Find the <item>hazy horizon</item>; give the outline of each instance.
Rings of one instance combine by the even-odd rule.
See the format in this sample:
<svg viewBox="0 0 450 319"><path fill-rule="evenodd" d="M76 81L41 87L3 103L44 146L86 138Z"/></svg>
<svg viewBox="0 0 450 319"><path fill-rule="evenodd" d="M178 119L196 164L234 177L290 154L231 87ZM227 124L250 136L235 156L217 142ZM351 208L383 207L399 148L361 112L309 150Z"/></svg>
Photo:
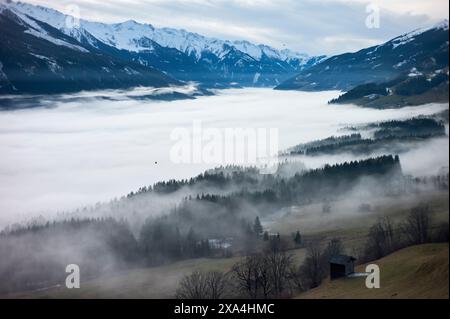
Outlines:
<svg viewBox="0 0 450 319"><path fill-rule="evenodd" d="M297 144L336 135L342 135L341 128L347 125L408 118L423 114L428 115L448 108L448 104L435 104L397 109L379 110L349 105L328 105L327 101L338 95L337 90L313 93L250 88L217 91L215 96L206 96L193 100L183 100L168 102L144 101L129 99L110 101L95 97L95 92L80 100L72 100L70 95L65 95L65 99L54 101L54 108L40 108L0 112L0 151L3 155L0 159L0 212L0 224L26 219L28 213L36 214L75 209L86 205L110 200L159 181L192 177L219 164L173 164L168 156L174 143L170 138L171 131L178 127L191 129L193 121L201 119L204 127L227 128L279 128L279 146L282 150ZM432 173L448 162L448 137L429 141L401 157L404 173ZM355 159L353 155L346 154L302 159L308 167L317 167L326 164Z"/></svg>

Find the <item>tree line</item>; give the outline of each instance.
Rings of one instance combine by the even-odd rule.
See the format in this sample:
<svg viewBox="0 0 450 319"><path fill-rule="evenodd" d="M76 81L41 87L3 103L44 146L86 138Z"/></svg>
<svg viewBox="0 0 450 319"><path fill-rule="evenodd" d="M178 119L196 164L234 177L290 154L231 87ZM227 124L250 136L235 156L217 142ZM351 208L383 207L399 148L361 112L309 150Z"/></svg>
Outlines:
<svg viewBox="0 0 450 319"><path fill-rule="evenodd" d="M409 140L424 139L446 135L445 125L441 122L431 118L413 118L405 120L394 120L370 124L361 128L365 130L375 130L371 138L362 138L361 133L356 133L336 137L332 136L324 139L295 146L287 154L294 155L300 154L312 156L322 154L330 154L348 151L358 154L367 154L381 147L400 139L404 142ZM349 128L355 131L356 128Z"/></svg>

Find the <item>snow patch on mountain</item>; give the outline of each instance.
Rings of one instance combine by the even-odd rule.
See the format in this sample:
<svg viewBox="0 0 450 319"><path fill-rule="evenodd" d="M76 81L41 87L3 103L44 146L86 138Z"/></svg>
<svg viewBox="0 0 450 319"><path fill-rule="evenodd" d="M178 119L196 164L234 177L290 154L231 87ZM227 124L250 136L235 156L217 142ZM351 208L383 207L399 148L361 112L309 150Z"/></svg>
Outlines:
<svg viewBox="0 0 450 319"><path fill-rule="evenodd" d="M257 83L259 79L261 74L259 73L255 73L253 80L253 83L256 84Z"/></svg>
<svg viewBox="0 0 450 319"><path fill-rule="evenodd" d="M18 7L15 2L5 2L0 4L2 11L8 9L14 13L22 21L19 21L23 26L29 28L23 32L43 39L59 46L65 46L71 49L83 52L90 52L84 48L53 37L46 32L32 17L30 10L25 10L25 12L20 9L29 7L21 3L17 3ZM46 9L45 7L41 9Z"/></svg>
<svg viewBox="0 0 450 319"><path fill-rule="evenodd" d="M55 60L48 57L32 53L28 53L31 55L46 62L47 65L50 71L56 74L62 70L62 68Z"/></svg>
<svg viewBox="0 0 450 319"><path fill-rule="evenodd" d="M29 29L24 31L26 33L43 39L59 46L65 46L71 49L76 50L87 53L89 52L88 50L79 46L70 44L62 40L54 38L48 35L47 33L38 31L38 30L33 29Z"/></svg>
<svg viewBox="0 0 450 319"><path fill-rule="evenodd" d="M416 36L417 36L425 32L432 30L448 30L449 28L449 21L446 19L432 26L433 27L421 28L417 29L405 34L393 39L393 40L389 42L392 44L392 48L394 49L400 46L410 42L414 40Z"/></svg>
<svg viewBox="0 0 450 319"><path fill-rule="evenodd" d="M48 59L49 61L49 58L45 56L40 55L30 52L29 54L39 59L47 61Z"/></svg>
<svg viewBox="0 0 450 319"><path fill-rule="evenodd" d="M6 75L3 71L3 64L0 60L0 80L7 80L7 76ZM1 7L0 9L1 11Z"/></svg>

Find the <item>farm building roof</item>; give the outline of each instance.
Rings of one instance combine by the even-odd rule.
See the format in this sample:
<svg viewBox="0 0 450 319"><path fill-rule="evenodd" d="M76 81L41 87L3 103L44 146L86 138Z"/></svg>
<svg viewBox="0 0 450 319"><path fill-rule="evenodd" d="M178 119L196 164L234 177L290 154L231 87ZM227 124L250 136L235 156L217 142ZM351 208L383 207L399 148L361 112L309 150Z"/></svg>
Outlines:
<svg viewBox="0 0 450 319"><path fill-rule="evenodd" d="M337 264L346 264L352 261L356 260L357 259L351 256L343 255L335 255L337 256L333 256L330 260L330 263Z"/></svg>

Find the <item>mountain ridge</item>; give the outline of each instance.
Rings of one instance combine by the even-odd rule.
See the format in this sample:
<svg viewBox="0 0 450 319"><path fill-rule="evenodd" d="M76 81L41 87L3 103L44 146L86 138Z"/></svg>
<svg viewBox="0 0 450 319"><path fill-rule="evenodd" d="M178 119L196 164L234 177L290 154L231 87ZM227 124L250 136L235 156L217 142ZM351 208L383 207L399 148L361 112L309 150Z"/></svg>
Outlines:
<svg viewBox="0 0 450 319"><path fill-rule="evenodd" d="M0 5L12 11L26 21L30 17L46 23L66 35L71 37L84 44L84 48L91 49L102 49L122 58L129 59L145 66L152 66L169 75L182 81L195 81L207 87L219 87L252 86L273 87L298 72L320 62L325 56L310 57L305 54L292 51L287 49L279 50L263 44L256 45L246 41L231 41L208 37L181 29L165 28L156 28L150 24L143 24L130 20L120 23L108 24L83 20L77 20L56 10L21 2L3 1Z"/></svg>
<svg viewBox="0 0 450 319"><path fill-rule="evenodd" d="M347 91L359 85L370 83L379 83L391 81L400 76L407 75L414 69L424 73L434 71L448 67L448 20L445 20L429 28L418 29L401 35L381 44L350 53L345 53L331 57L307 70L303 70L299 74L276 87L280 90L302 90L307 91L330 90L338 90Z"/></svg>
<svg viewBox="0 0 450 319"><path fill-rule="evenodd" d="M84 90L128 88L138 86L167 87L173 85L181 85L181 82L151 67L146 67L122 58L113 56L99 50L90 50L81 43L44 23L29 17L21 17L7 9L3 9L0 15L0 42L4 45L0 46L0 94L46 94L75 92Z"/></svg>
<svg viewBox="0 0 450 319"><path fill-rule="evenodd" d="M257 45L247 41L231 41L208 37L182 29L156 28L152 25L129 20L119 23L108 24L75 18L50 8L9 0L0 0L0 20L3 29L9 30L0 35L1 41L8 44L0 48L0 94L35 93L59 93L84 89L124 88L136 86L165 86L185 84L194 82L205 88L256 87L273 87L280 90L303 90L307 91L330 90L349 91L361 85L388 83L400 77L407 77L414 72L421 74L433 74L448 67L448 19L428 28L417 29L394 38L382 44L362 49L356 52L340 54L331 57L321 56L310 57L305 54L285 49L279 50L263 44ZM69 80L78 77L77 72L84 74L84 85L74 81L71 86ZM66 83L49 82L47 78L56 78ZM46 90L40 92L42 82ZM70 65L75 63L79 69L75 69ZM89 72L95 80L87 77Z"/></svg>

